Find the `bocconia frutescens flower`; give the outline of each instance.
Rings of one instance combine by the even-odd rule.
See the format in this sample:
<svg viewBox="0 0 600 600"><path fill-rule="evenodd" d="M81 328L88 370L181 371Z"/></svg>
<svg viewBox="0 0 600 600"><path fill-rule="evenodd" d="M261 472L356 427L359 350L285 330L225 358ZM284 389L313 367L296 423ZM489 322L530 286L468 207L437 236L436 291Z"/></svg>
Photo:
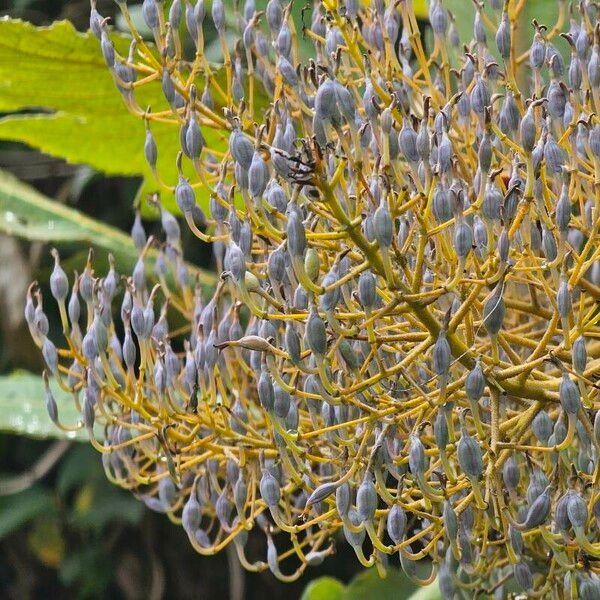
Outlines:
<svg viewBox="0 0 600 600"><path fill-rule="evenodd" d="M203 298L182 257L179 223L156 198L165 238L147 239L138 213L131 233L140 257L131 275L120 280L113 265L103 279L94 273L91 260L70 288L57 256L50 287L62 314L66 347L59 351L49 339L40 291L32 285L26 308L27 320L56 384L73 394L92 442L101 453L108 478L181 524L200 554L212 554L232 543L246 569L269 570L287 582L323 560L344 537L362 564L384 570L397 559L408 576L422 585L437 577L445 599L478 592L502 597L508 588L541 598L599 598L600 518L600 398L595 382L600 366L600 248L600 20L596 3L558 4L558 22L515 28L527 1L477 3L472 41L459 39L453 16L439 0L429 2L430 42L421 37L410 0L362 2L327 0L301 12L306 26L299 31L284 0L269 0L263 12L250 0L230 14L219 0L211 4L144 0L142 12L156 44L146 44L136 31L124 0L118 3L134 37L129 56L120 56L111 44L106 23L92 5L91 26L127 108L146 122L145 154L163 198L173 195L190 229L202 240L212 242L220 277L212 298ZM162 181L152 129L157 122L171 122L181 145L178 181ZM204 27L216 27L224 65L209 64L204 55ZM138 89L159 84L165 101L150 112L137 104ZM245 554L249 530L263 532L267 551L260 556ZM299 36L312 41L314 56L300 63ZM198 189L210 195L210 215L205 217L195 200ZM48 414L63 428L54 400L48 385ZM209 131L227 143L212 149L204 139ZM146 259L157 248L151 286ZM516 48L521 37L533 37L529 50ZM120 300L120 323L116 327L112 310ZM196 52L182 51L190 37ZM186 325L169 326L171 316Z"/></svg>

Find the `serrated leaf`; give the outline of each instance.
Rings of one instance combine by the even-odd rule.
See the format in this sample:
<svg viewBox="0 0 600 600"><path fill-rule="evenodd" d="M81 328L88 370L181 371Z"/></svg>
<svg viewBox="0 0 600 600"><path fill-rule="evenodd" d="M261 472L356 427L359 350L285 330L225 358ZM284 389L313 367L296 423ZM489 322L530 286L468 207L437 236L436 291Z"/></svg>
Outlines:
<svg viewBox="0 0 600 600"><path fill-rule="evenodd" d="M0 139L22 141L47 153L64 158L73 163L85 163L108 174L119 175L143 175L148 190L156 190L160 187L155 183L145 160L143 150L145 131L143 120L138 116L129 113L103 60L98 41L91 33L81 34L67 21L56 22L49 27L36 28L31 23L5 18L0 21L0 111L9 112L33 109L38 111L31 114L10 115L0 121ZM179 149L178 128L171 124L153 122L152 129L159 150L158 169L166 185L176 184L175 158ZM157 81L144 86L135 96L143 111L150 105L156 111L168 108ZM208 147L216 150L225 148L224 136L216 129L202 128ZM116 48L122 54L126 54L129 41L124 35L112 35ZM171 209L176 208L172 192L162 188L164 204ZM208 195L200 191L197 196L198 202L205 211L208 206Z"/></svg>
<svg viewBox="0 0 600 600"><path fill-rule="evenodd" d="M305 589L301 597L301 600L344 600L345 585L334 577L324 576L310 582Z"/></svg>
<svg viewBox="0 0 600 600"><path fill-rule="evenodd" d="M67 434L59 429L51 422L46 409L46 396L41 376L36 375L22 371L18 371L8 375L0 376L0 431L40 438L65 438L77 440L88 440L85 430ZM68 426L74 426L81 420L72 398L51 382L52 390L58 406L58 412L61 423Z"/></svg>

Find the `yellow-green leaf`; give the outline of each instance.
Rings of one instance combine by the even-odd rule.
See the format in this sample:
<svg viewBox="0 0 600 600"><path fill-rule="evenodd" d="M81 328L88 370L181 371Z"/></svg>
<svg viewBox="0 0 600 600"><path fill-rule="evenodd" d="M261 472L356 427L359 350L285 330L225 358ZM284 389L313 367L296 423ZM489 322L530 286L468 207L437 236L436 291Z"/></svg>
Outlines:
<svg viewBox="0 0 600 600"><path fill-rule="evenodd" d="M145 133L144 120L128 111L103 60L98 41L91 33L81 34L67 21L56 22L49 27L38 28L27 22L5 18L0 21L0 111L9 113L29 109L28 114L11 114L0 121L0 139L24 142L47 153L64 158L73 163L85 163L108 174L119 175L142 175L147 182L146 189L153 191L158 189L146 164L143 151ZM179 149L178 127L167 123L154 123L152 128L159 150L158 169L167 186L176 184L175 158ZM142 110L151 105L154 111L168 108L157 81L143 87L135 96ZM209 148L223 149L226 143L221 132L206 127L203 133ZM112 38L120 54L126 54L129 41L125 36L115 34ZM163 189L163 200L170 209L175 207L173 193ZM198 201L202 208L207 209L208 199L207 194L198 194Z"/></svg>
<svg viewBox="0 0 600 600"><path fill-rule="evenodd" d="M6 172L0 170L0 232L31 240L50 242L55 244L75 242L114 254L118 267L121 271L131 270L137 260L137 252L130 237L121 231L91 218L76 210L51 200ZM215 280L214 274L190 267L191 271L205 284L212 284ZM151 251L150 258L155 254Z"/></svg>
<svg viewBox="0 0 600 600"><path fill-rule="evenodd" d="M55 426L51 421L46 411L46 394L41 376L22 371L18 371L11 374L0 376L0 431L40 438L67 438L66 434ZM57 403L59 418L64 425L75 426L80 420L80 415L75 406L73 398L62 391L51 382L53 393ZM89 439L84 429L70 435L70 439L83 440Z"/></svg>

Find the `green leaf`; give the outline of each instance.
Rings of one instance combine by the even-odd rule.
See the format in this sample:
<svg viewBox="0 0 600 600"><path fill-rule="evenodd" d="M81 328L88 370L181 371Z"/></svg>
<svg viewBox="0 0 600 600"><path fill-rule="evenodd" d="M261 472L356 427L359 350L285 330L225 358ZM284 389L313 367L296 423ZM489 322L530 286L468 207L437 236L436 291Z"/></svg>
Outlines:
<svg viewBox="0 0 600 600"><path fill-rule="evenodd" d="M60 464L57 475L55 489L60 496L64 497L74 489L85 483L93 482L94 484L106 482L109 485L101 465L101 458L97 451L87 444L79 444L71 448Z"/></svg>
<svg viewBox="0 0 600 600"><path fill-rule="evenodd" d="M84 243L112 252L122 267L132 267L137 259L137 252L130 237L117 229L104 224L89 217L78 211L51 200L6 172L0 170L0 231L7 234L32 240L55 243L68 242Z"/></svg>
<svg viewBox="0 0 600 600"><path fill-rule="evenodd" d="M55 510L55 505L51 494L41 486L35 485L34 486L19 493L13 495L0 497L0 539L2 539L36 517L43 514L47 515Z"/></svg>
<svg viewBox="0 0 600 600"><path fill-rule="evenodd" d="M107 525L114 522L136 525L140 522L145 509L144 504L130 494L111 485L105 485L105 481L94 484L90 484L86 494L91 496L89 504L85 503L85 507L80 506L78 511L74 513L72 519L78 528L85 528L99 532Z"/></svg>
<svg viewBox="0 0 600 600"><path fill-rule="evenodd" d="M0 430L39 438L65 438L79 440L88 440L85 430L67 434L58 428L51 422L46 409L46 396L41 376L36 375L22 371L18 371L8 375L0 376ZM75 406L72 396L66 394L56 385L51 382L52 390L57 403L60 422L67 426L75 426L80 420L80 416Z"/></svg>
<svg viewBox="0 0 600 600"><path fill-rule="evenodd" d="M103 60L98 40L90 33L81 34L67 21L56 22L49 27L36 28L32 24L18 20L2 19L0 25L0 111L9 112L33 109L33 114L12 115L0 120L0 139L21 141L50 154L62 157L73 163L85 163L108 174L121 175L143 175L146 181L145 191L158 191L159 186L155 182L145 161L143 150L145 131L143 120L138 116L129 113ZM158 169L167 186L176 184L175 158L179 149L178 128L171 124L153 122L152 129L159 151ZM136 99L143 111L149 105L156 111L168 108L157 80L136 91ZM209 148L224 149L226 144L222 132L204 127L203 133ZM129 39L115 34L112 38L119 53L126 56ZM168 208L175 209L173 193L163 188L163 200ZM208 206L208 196L198 194L198 202L205 210Z"/></svg>
<svg viewBox="0 0 600 600"><path fill-rule="evenodd" d="M6 172L0 170L0 232L30 240L49 242L56 244L74 242L112 253L116 260L118 269L131 271L137 260L138 254L130 237L121 231L89 217L78 211L51 200ZM189 270L207 286L215 282L215 275L188 265ZM150 251L149 258L156 256L156 251Z"/></svg>
<svg viewBox="0 0 600 600"><path fill-rule="evenodd" d="M114 575L114 569L113 560L108 551L102 544L96 543L92 545L88 542L86 546L78 548L65 558L59 571L59 577L62 583L69 586L79 583L78 597L85 597L94 598L105 597L105 592Z"/></svg>
<svg viewBox="0 0 600 600"><path fill-rule="evenodd" d="M332 577L324 576L310 582L305 589L301 597L301 600L344 600L345 587L342 582Z"/></svg>
<svg viewBox="0 0 600 600"><path fill-rule="evenodd" d="M375 598L378 600L396 600L399 598L408 598L412 592L416 589L414 585L403 573L396 569L389 568L385 579L381 578L376 568L372 568L362 572L352 580L346 589L344 600L372 600Z"/></svg>
<svg viewBox="0 0 600 600"><path fill-rule="evenodd" d="M440 592L437 580L430 585L426 587L420 588L411 595L407 600L442 600L441 592Z"/></svg>

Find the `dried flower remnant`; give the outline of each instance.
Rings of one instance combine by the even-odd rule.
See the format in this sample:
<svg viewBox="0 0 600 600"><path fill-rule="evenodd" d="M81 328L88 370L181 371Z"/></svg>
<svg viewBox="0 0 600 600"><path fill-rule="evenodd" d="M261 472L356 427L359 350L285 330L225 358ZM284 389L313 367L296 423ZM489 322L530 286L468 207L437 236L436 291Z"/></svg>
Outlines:
<svg viewBox="0 0 600 600"><path fill-rule="evenodd" d="M67 346L58 350L50 340L39 289L31 287L24 314L57 384L72 393L110 480L132 491L149 506L181 520L191 543L200 554L213 554L232 543L247 570L269 570L289 582L331 553L340 530L362 564L384 570L393 555L412 579L425 585L438 574L443 597L453 598L458 589L500 593L508 582L537 597L598 597L600 544L600 400L595 382L600 366L599 144L598 8L585 0L570 9L560 1L558 23L533 23L530 50L516 49L516 25L527 2L477 3L472 39L458 44L454 18L440 0L429 2L434 46L426 52L410 2L315 2L303 32L296 30L287 1L269 0L264 14L250 0L229 16L223 3L164 3L145 0L144 14L157 46L147 45L134 29L131 55L122 58L110 45L106 21L93 9L90 23L128 109L140 116L146 129L145 154L164 195L173 194L190 228L200 239L212 241L221 275L211 299L202 298L182 259L179 223L162 207L165 242L146 237L138 215L132 233L140 258L126 283L120 313L126 334L118 340L113 319L116 273L97 278L91 260L70 294L57 254L51 289L60 306ZM161 181L152 129L155 121L170 122L180 144L177 181ZM223 47L223 70L205 60L203 26L212 18ZM139 86L162 85L164 104L142 112L136 100ZM249 529L265 534L267 551L262 557L245 553ZM554 44L567 26L571 64L565 65ZM205 134L212 128L227 140L225 152L205 144ZM314 57L299 63L298 37L312 41ZM151 248L160 246L153 287L146 267ZM198 190L210 196L210 217L205 217L195 201ZM179 312L189 326L171 330L167 310ZM431 576L420 580L415 562L431 558ZM52 396L47 399L51 420L66 429ZM184 34L192 37L195 56L183 57ZM239 41L231 51L226 38L231 22ZM524 85L520 66L532 72ZM132 28L125 2L118 3Z"/></svg>

